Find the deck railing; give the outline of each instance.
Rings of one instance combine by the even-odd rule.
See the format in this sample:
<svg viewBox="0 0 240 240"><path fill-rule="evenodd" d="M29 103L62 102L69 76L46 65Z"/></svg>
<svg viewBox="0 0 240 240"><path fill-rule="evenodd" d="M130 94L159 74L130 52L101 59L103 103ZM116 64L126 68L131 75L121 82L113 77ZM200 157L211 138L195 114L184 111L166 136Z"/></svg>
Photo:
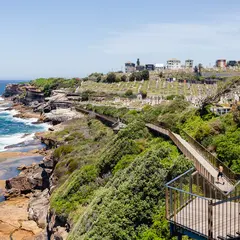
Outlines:
<svg viewBox="0 0 240 240"><path fill-rule="evenodd" d="M214 185L209 183L205 178L194 169L190 169L190 170L169 182L166 186L166 217L176 228L181 228L203 237L203 238L215 240L220 236L227 237L227 235L236 236L240 229L240 217L239 213L240 209L240 190L238 187L227 196L220 191Z"/></svg>
<svg viewBox="0 0 240 240"><path fill-rule="evenodd" d="M181 130L181 131L188 142L195 147L196 150L209 161L214 168L218 169L220 165L223 166L223 173L234 185L239 179L240 181L240 177L239 174L234 173L229 167L216 157L211 153L203 146L186 132L183 130Z"/></svg>

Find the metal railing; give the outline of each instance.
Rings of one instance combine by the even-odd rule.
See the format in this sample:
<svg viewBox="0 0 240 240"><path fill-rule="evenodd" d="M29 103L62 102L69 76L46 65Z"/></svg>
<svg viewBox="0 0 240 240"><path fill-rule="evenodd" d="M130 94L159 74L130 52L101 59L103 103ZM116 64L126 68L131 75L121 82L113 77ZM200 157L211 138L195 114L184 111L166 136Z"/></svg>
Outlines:
<svg viewBox="0 0 240 240"><path fill-rule="evenodd" d="M184 145L183 143L179 141L177 137L170 131L169 132L169 136L172 140L178 147L187 158L193 161L195 167L197 171L205 177L210 183L214 183L214 176L211 175L211 174L199 161Z"/></svg>
<svg viewBox="0 0 240 240"><path fill-rule="evenodd" d="M211 165L216 169L220 168L219 167L219 166L223 166L223 173L229 180L231 182L234 184L239 180L240 180L240 178L239 174L234 173L229 167L216 157L211 153L203 146L192 137L186 132L183 130L181 130L181 131L188 142L193 146L194 146L197 151L208 160Z"/></svg>
<svg viewBox="0 0 240 240"><path fill-rule="evenodd" d="M191 169L166 184L166 218L176 227L176 231L181 228L194 233L205 238L214 240L221 236L226 238L229 234L237 237L237 233L240 229L240 217L239 213L240 209L240 189L237 188L226 197L218 188L211 184L200 174L195 169Z"/></svg>
<svg viewBox="0 0 240 240"><path fill-rule="evenodd" d="M181 151L186 157L192 161L193 161L195 167L199 173L205 177L210 183L214 183L214 177L199 161L184 145L176 136L174 133L167 129L157 126L153 124L146 124L147 127L155 131L163 134L169 137ZM212 154L199 143L188 134L184 131L181 132L183 132L186 139L197 151L201 155L218 171L219 166L222 165L223 167L223 172L225 176L229 183L233 185L236 184L240 176L236 174L229 168Z"/></svg>

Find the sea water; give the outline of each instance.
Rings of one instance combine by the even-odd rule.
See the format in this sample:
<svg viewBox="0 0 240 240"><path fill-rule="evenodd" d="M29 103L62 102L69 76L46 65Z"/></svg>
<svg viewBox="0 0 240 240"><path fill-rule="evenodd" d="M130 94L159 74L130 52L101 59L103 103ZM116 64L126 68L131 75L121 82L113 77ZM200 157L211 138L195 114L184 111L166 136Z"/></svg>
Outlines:
<svg viewBox="0 0 240 240"><path fill-rule="evenodd" d="M1 96L4 91L5 87L8 83L18 83L22 81L4 81L0 80L0 152L7 151L13 152L15 151L22 152L31 150L35 148L39 148L35 144L33 139L36 132L41 132L46 131L49 125L45 123L41 124L32 124L38 120L34 118L30 119L23 119L14 117L18 112L15 110L6 110L9 106L4 100ZM0 159L0 180L8 179L17 175L18 174L17 167L22 164L28 165L34 162L38 162L42 160L42 156L38 157L23 157L11 159ZM16 145L16 147L9 149L5 147L11 145Z"/></svg>
<svg viewBox="0 0 240 240"><path fill-rule="evenodd" d="M0 148L0 152L6 150L5 147L9 145L13 145L22 142L31 140L34 136L34 133L44 131L48 128L48 124L32 124L38 120L33 118L29 119L23 119L14 117L18 112L15 110L4 110L9 107L4 101L2 97L0 97ZM0 83L0 96L1 96L4 91L6 84L11 83L15 83L20 82L22 81L5 81L1 80Z"/></svg>

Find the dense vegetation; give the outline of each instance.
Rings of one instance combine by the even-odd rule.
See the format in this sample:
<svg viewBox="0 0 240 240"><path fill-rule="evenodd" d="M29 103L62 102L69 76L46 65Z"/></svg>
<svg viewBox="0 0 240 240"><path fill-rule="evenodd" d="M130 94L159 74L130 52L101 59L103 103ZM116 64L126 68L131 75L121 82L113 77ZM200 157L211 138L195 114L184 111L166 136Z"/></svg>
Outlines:
<svg viewBox="0 0 240 240"><path fill-rule="evenodd" d="M88 108L100 113L115 117L118 117L125 122L130 122L137 117L145 122L149 122L157 124L170 129L183 135L184 138L183 130L193 137L234 171L240 173L240 109L236 108L231 112L222 116L216 116L209 110L209 106L206 107L204 114L198 109L192 107L191 105L180 98L177 98L169 103L156 106L146 106L141 113L134 110L129 110L125 108L119 109L112 107L97 106L87 105Z"/></svg>
<svg viewBox="0 0 240 240"><path fill-rule="evenodd" d="M126 128L115 134L108 128L98 121L90 118L84 118L69 122L62 131L50 133L50 137L59 142L61 146L54 150L53 157L57 163L53 179L57 179L58 186L51 196L51 211L55 212L61 219L68 220L71 226L71 230L68 239L116 239L157 240L170 239L168 224L165 218L165 206L164 193L165 183L184 172L192 166L190 162L183 157L172 143L161 138L157 138L151 135L145 126L146 122L154 123L170 129L184 136L184 130L236 172L240 173L240 110L237 106L229 113L223 116L217 116L212 113L207 105L202 109L194 108L180 96L170 96L172 101L156 106L147 106L141 111L105 106L94 106L90 104L83 106L90 110L113 117L119 118L127 124ZM80 84L76 79L67 83L63 80L50 80L44 81L39 79L34 82L35 86L42 88L49 95L48 91L61 87L72 87L74 83ZM98 77L102 79L102 75L94 74Z"/></svg>
<svg viewBox="0 0 240 240"><path fill-rule="evenodd" d="M59 180L59 186L51 198L51 209L61 217L70 220L73 228L68 239L170 239L167 222L164 217L165 212L164 205L165 183L179 174L190 168L191 164L178 152L177 148L170 143L160 138L154 138L147 130L143 121L137 120L129 124L126 129L121 130L116 136L111 130L95 120L87 119L73 121L61 132L51 133L51 137L60 142L67 143L54 151L54 158L58 163L55 170L55 175Z"/></svg>
<svg viewBox="0 0 240 240"><path fill-rule="evenodd" d="M67 79L61 78L47 78L49 79L44 78L40 78L29 82L33 85L37 87L43 91L45 96L47 97L50 96L52 90L58 89L61 88L75 88L80 85L81 85L81 80L78 78Z"/></svg>

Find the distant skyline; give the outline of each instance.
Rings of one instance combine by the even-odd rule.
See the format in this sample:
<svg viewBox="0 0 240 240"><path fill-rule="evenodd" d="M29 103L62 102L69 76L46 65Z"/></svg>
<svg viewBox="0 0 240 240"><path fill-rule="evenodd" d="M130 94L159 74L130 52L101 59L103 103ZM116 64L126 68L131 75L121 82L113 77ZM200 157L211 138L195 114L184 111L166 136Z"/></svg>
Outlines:
<svg viewBox="0 0 240 240"><path fill-rule="evenodd" d="M83 77L93 72L107 72L112 70L121 70L125 62L140 59L142 63L165 63L170 58L177 58L183 61L187 59L193 59L195 64L200 62L204 65L214 64L216 59L240 60L240 0L227 1L223 0L214 1L204 0L196 2L191 0L180 0L165 1L153 0L149 2L141 0L136 1L92 0L87 1L71 0L44 0L38 1L20 0L0 1L0 79L6 80L11 79L24 79L28 80L40 77Z"/></svg>

